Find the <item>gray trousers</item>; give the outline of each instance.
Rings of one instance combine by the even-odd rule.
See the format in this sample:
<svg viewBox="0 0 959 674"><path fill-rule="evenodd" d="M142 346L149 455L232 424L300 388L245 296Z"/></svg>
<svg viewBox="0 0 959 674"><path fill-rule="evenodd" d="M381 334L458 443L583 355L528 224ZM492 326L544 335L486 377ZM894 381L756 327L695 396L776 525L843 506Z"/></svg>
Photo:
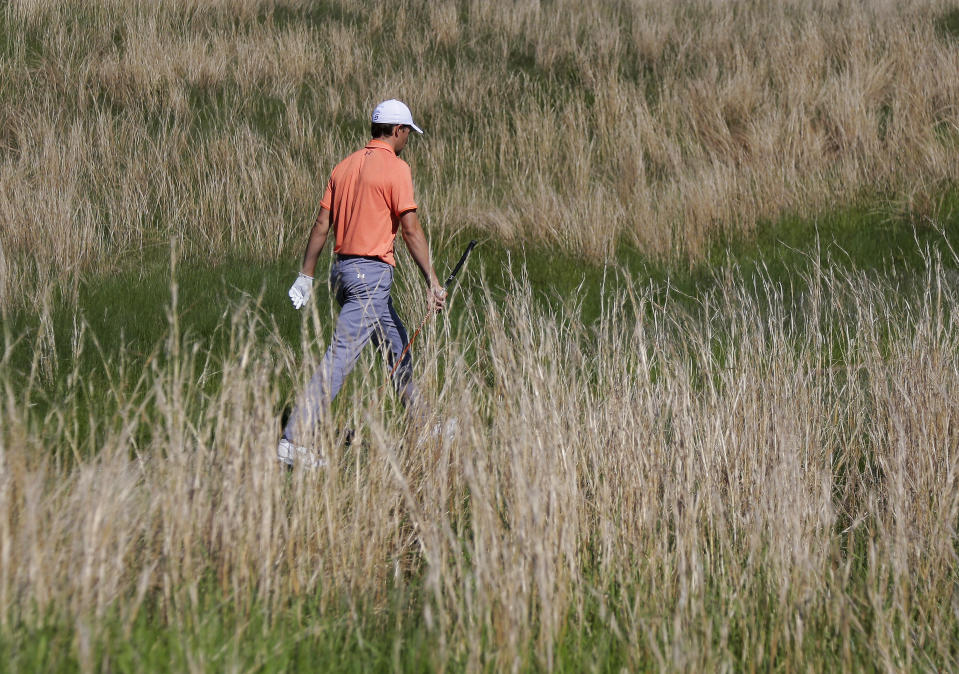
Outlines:
<svg viewBox="0 0 959 674"><path fill-rule="evenodd" d="M333 292L341 308L328 350L306 389L298 398L283 433L286 439L297 445L312 446L317 423L328 408L340 389L346 376L354 367L365 344L371 340L376 348L384 346L390 370L408 343L407 333L393 306L390 292L393 279L393 267L384 262L367 258L337 258L331 267L330 280ZM407 352L393 376L393 384L407 407L415 403L416 389L412 382L411 354Z"/></svg>

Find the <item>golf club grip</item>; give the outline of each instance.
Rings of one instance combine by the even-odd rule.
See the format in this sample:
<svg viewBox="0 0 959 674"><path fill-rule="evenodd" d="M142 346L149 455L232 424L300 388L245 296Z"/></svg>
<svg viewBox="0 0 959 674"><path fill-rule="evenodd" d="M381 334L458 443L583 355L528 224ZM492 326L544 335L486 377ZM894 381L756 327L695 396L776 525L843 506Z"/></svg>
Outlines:
<svg viewBox="0 0 959 674"><path fill-rule="evenodd" d="M451 273L444 283L444 288L448 289L450 285L454 280L470 253L477 243L477 240L471 240L466 249Z"/></svg>

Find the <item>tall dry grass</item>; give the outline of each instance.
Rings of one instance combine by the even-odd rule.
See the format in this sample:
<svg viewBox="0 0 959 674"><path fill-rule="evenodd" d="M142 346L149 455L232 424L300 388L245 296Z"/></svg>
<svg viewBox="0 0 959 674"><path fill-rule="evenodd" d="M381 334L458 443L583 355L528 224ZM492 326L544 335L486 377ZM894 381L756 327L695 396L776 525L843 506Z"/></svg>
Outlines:
<svg viewBox="0 0 959 674"><path fill-rule="evenodd" d="M655 255L697 255L718 230L742 231L785 211L812 212L868 194L893 200L922 215L935 215L936 195L957 173L959 49L935 27L949 5L945 0L855 3L812 0L773 2L432 2L375 3L248 0L162 3L114 0L91 3L14 0L3 7L0 85L0 304L32 299L48 278L69 282L80 271L123 263L172 234L212 259L239 250L269 259L288 254L301 245L322 185L334 162L366 139L365 116L378 100L394 95L406 99L428 133L410 148L418 196L432 231L444 234L472 226L511 240L535 240L603 259L623 236Z"/></svg>
<svg viewBox="0 0 959 674"><path fill-rule="evenodd" d="M196 624L211 591L242 612L262 606L274 620L299 597L311 597L321 609L312 623L339 616L348 621L393 610L426 627L434 664L505 670L553 666L567 636L606 634L631 669L809 668L955 669L959 414L954 393L959 385L959 287L954 274L931 259L925 276L912 285L893 279L814 266L796 304L773 283L746 284L734 268L719 272L717 288L692 303L610 273L602 319L585 328L575 298L544 311L524 279L513 281L506 305L489 296L472 306L461 332L439 323L417 344L418 376L437 416L459 420L453 436L426 440L405 435L403 422L383 412L382 369L359 370L347 418L319 431L333 466L324 472L287 474L274 460L281 381L321 354L307 321L301 350L290 350L254 300L236 306L229 323L231 347L222 359L210 360L195 339L181 335L175 312L150 367L130 373L124 357L110 359L109 411L79 419L87 381L73 373L62 402L41 416L35 402L43 389L9 368L9 342L0 369L0 631L57 617L77 628L77 660L86 669L110 665L87 646L114 620L130 629L145 604L167 625ZM356 426L358 437L347 450L332 439L342 422ZM80 330L75 349L91 348L91 336ZM206 653L190 659L202 670Z"/></svg>

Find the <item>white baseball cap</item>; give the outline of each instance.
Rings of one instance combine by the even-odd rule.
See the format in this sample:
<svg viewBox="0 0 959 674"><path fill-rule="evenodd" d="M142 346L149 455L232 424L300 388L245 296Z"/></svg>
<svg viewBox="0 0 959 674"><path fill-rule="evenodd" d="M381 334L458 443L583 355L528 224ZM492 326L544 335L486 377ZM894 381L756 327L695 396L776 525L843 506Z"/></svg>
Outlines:
<svg viewBox="0 0 959 674"><path fill-rule="evenodd" d="M421 134L424 132L414 123L410 110L406 105L400 101L395 99L389 99L378 104L373 111L371 121L374 123L407 125L413 128L417 132Z"/></svg>

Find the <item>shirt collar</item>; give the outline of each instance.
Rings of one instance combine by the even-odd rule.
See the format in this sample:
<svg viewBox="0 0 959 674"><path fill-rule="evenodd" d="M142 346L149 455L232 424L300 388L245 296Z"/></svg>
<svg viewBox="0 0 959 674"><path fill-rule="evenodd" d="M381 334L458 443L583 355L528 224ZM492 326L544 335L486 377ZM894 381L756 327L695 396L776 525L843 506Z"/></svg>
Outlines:
<svg viewBox="0 0 959 674"><path fill-rule="evenodd" d="M379 139L371 139L368 143L366 147L368 149L384 149L390 151L395 157L395 152L391 146L387 143Z"/></svg>

